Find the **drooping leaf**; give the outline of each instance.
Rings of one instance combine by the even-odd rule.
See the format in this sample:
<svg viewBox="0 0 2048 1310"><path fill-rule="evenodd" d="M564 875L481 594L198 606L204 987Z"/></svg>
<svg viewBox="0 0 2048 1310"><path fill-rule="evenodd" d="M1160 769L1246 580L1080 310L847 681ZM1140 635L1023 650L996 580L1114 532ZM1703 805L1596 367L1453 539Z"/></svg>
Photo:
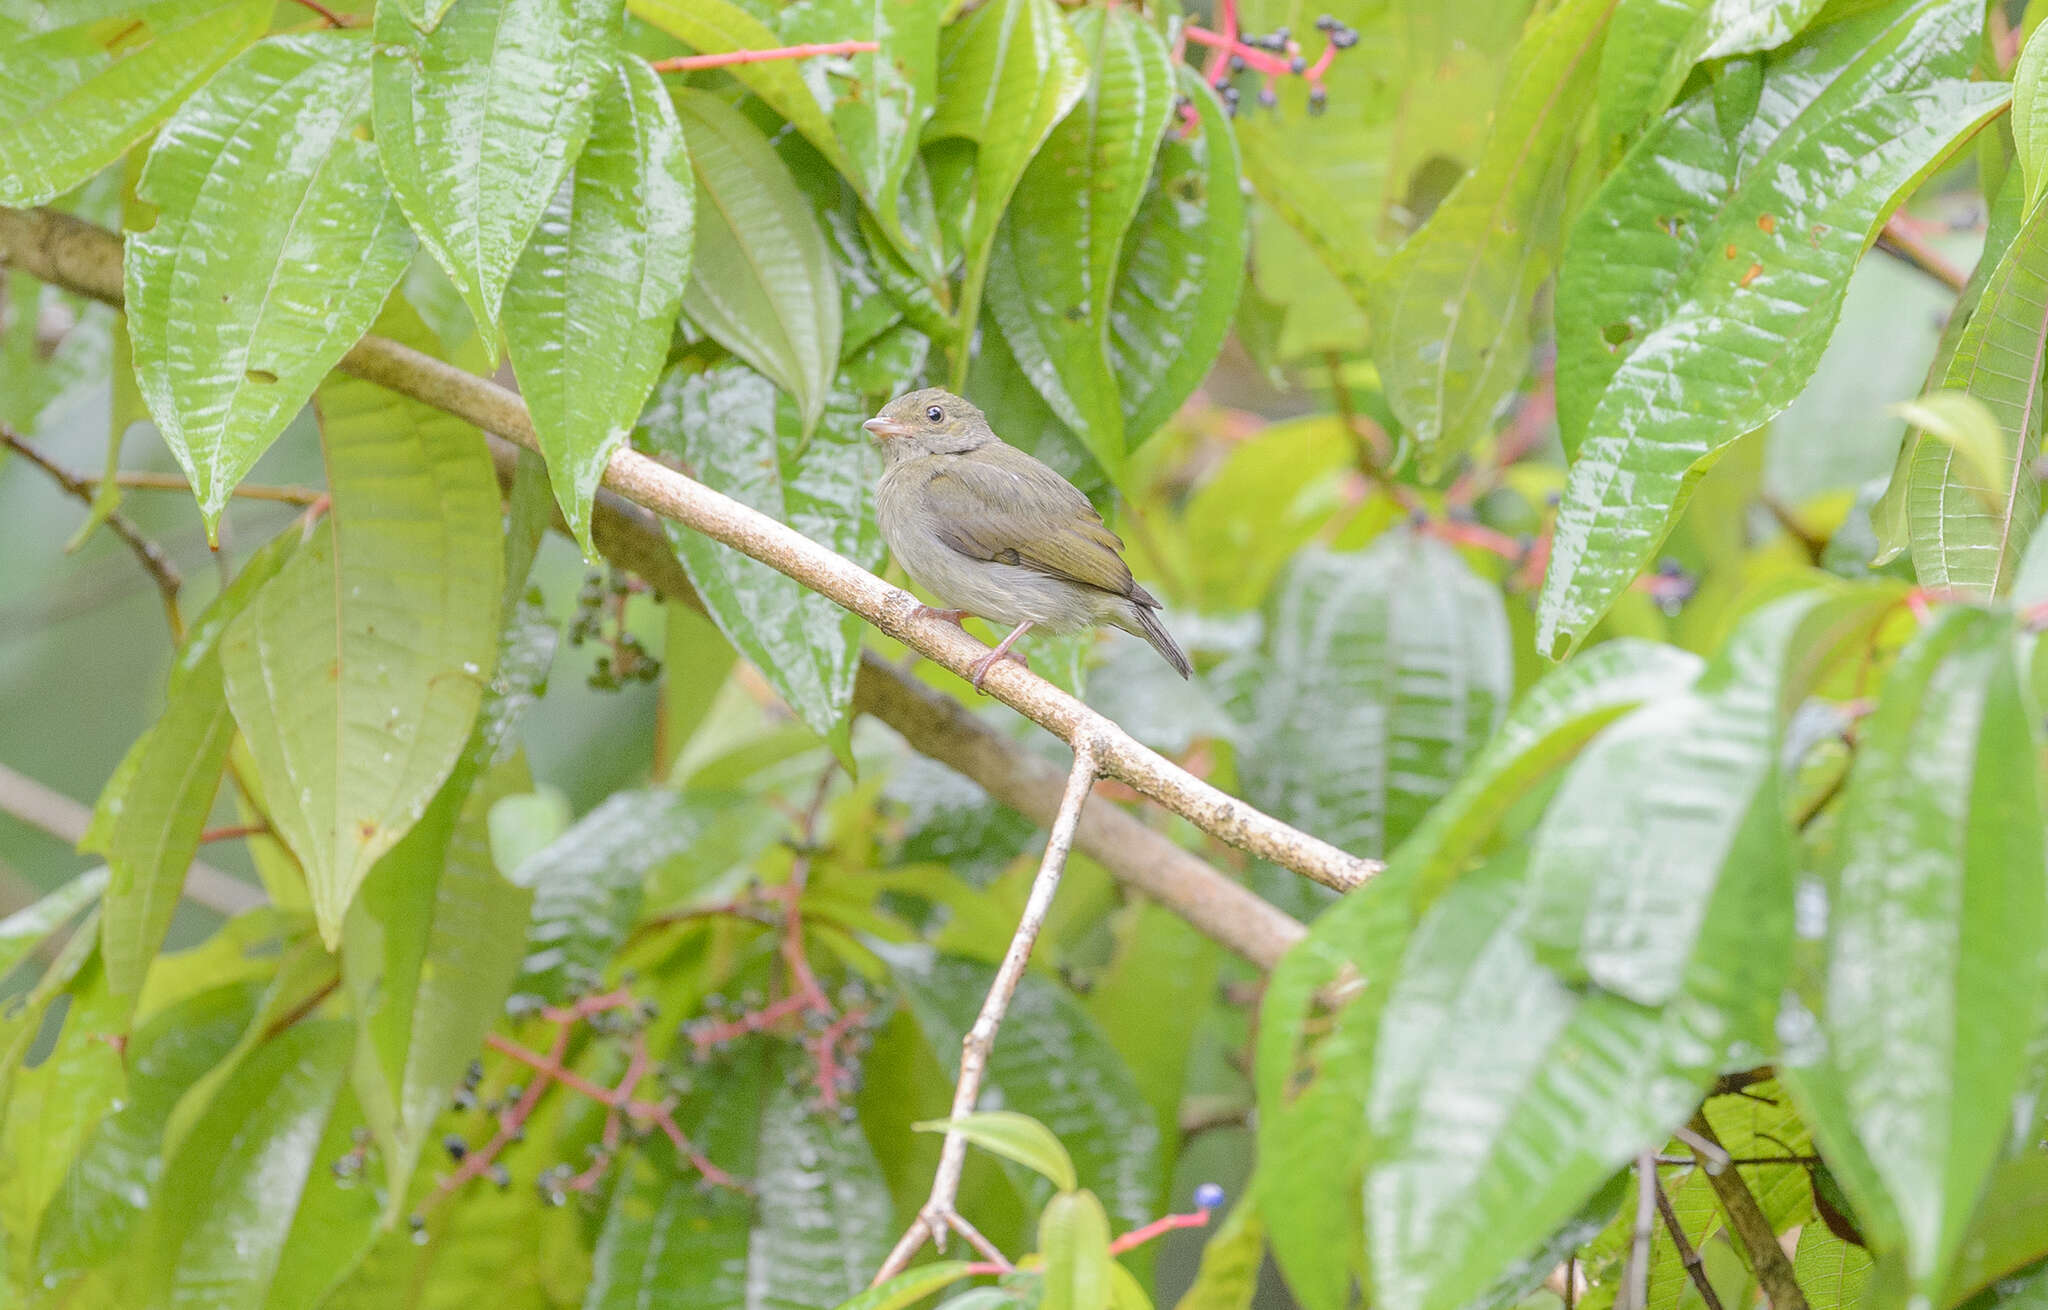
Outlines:
<svg viewBox="0 0 2048 1310"><path fill-rule="evenodd" d="M1040 1218L1038 1233L1039 1251L1044 1260L1038 1304L1041 1310L1093 1310L1097 1307L1112 1307L1111 1266L1109 1221L1101 1203L1090 1191L1063 1191L1047 1201Z"/></svg>
<svg viewBox="0 0 2048 1310"><path fill-rule="evenodd" d="M805 444L805 423L794 402L778 395L768 380L735 362L695 374L678 367L661 380L637 435L641 447L679 460L701 482L788 523L808 537L872 569L883 553L870 495L874 457L858 426L868 413L860 397L837 388L826 398L825 417ZM768 567L683 527L669 524L670 539L719 628L816 734L840 739L857 668L861 623L858 618Z"/></svg>
<svg viewBox="0 0 2048 1310"><path fill-rule="evenodd" d="M1974 8L1945 0L1923 0L1828 22L1766 56L1735 64L1657 123L1610 177L1574 227L1558 287L1558 405L1563 437L1575 459L1559 514L1539 615L1537 648L1559 656L1582 639L1662 541L1695 480L1718 452L1780 411L1798 395L1826 343L1857 257L1896 196L1999 105L2002 91L1966 81L1978 26Z"/></svg>
<svg viewBox="0 0 2048 1310"><path fill-rule="evenodd" d="M1912 454L1904 512L1916 575L1922 584L1986 599L2007 589L2041 515L2040 487L2032 468L2042 442L2041 383L2048 360L2048 211L2036 207L2005 249L1959 339L1942 386L1973 398L1993 421L1987 433L1982 426L1935 428L1913 415L1924 429ZM1978 432L1967 446L1943 435Z"/></svg>
<svg viewBox="0 0 2048 1310"><path fill-rule="evenodd" d="M128 150L268 27L275 0L158 0L130 10L81 13L75 22L33 33L18 28L8 31L0 87L0 204L23 207L44 204L83 182Z"/></svg>
<svg viewBox="0 0 2048 1310"><path fill-rule="evenodd" d="M1497 589L1472 574L1450 547L1418 534L1394 531L1360 553L1336 554L1312 548L1299 553L1276 593L1240 766L1253 804L1360 855L1377 858L1398 843L1450 786L1497 725L1512 693L1513 673L1506 618Z"/></svg>
<svg viewBox="0 0 2048 1310"><path fill-rule="evenodd" d="M342 950L343 981L354 1001L359 1035L353 1065L353 1085L381 1151L389 1216L405 1205L411 1173L436 1120L469 1060L481 1050L485 1033L501 1013L522 955L531 895L502 878L493 865L488 820L496 800L531 786L523 760L509 757L516 716L533 698L553 652L553 630L538 613L520 613L508 624L492 686L467 747L418 824L371 869L350 912Z"/></svg>
<svg viewBox="0 0 2048 1310"><path fill-rule="evenodd" d="M919 1131L959 1134L969 1142L1034 1170L1062 1191L1071 1192L1078 1186L1073 1163L1058 1139L1043 1124L1020 1112L1001 1110L976 1111L954 1119L928 1121L912 1125Z"/></svg>
<svg viewBox="0 0 2048 1310"><path fill-rule="evenodd" d="M1839 1154L1867 1157L1871 1169L1837 1171L1861 1218L1897 1214L1910 1283L1930 1296L1940 1290L2007 1134L2013 1097L2027 1071L2027 1050L2048 985L2048 899L2034 745L2011 656L2011 621L1976 610L1955 608L1940 615L1902 654L1881 689L1877 711L1861 732L1844 799L1842 868L1828 916L1825 1063L1802 1078L1803 1108L1831 1162ZM1873 1181L1886 1195L1868 1196Z"/></svg>
<svg viewBox="0 0 2048 1310"><path fill-rule="evenodd" d="M435 409L356 380L335 379L317 397L334 509L226 633L220 651L230 707L255 760L272 823L304 868L323 939L338 942L345 910L370 866L417 822L459 756L492 673L503 570L497 490L488 454L477 431Z"/></svg>
<svg viewBox="0 0 2048 1310"><path fill-rule="evenodd" d="M839 359L842 328L837 280L812 209L763 135L735 110L707 92L688 91L676 98L698 187L695 268L683 302L694 323L794 398L806 433L818 424Z"/></svg>
<svg viewBox="0 0 2048 1310"><path fill-rule="evenodd" d="M165 712L132 746L103 789L81 848L106 857L111 874L101 917L102 948L110 985L118 995L135 997L169 926L216 793L233 732L217 647L224 632L297 548L297 534L287 530L251 556L235 579L193 624L180 647L167 692Z"/></svg>
<svg viewBox="0 0 2048 1310"><path fill-rule="evenodd" d="M619 22L619 8L608 0L457 0L431 30L421 31L400 0L380 0L376 13L372 113L385 173L410 225L463 295L492 362L496 363L500 301L521 252L585 143L594 97L606 79Z"/></svg>
<svg viewBox="0 0 2048 1310"><path fill-rule="evenodd" d="M186 471L211 535L235 486L295 416L333 366L368 328L411 259L415 244L379 170L377 148L363 136L369 115L371 53L367 43L336 32L274 37L259 43L194 95L163 128L138 184L138 195L158 210L157 224L126 242L124 282L137 383L161 434Z"/></svg>
<svg viewBox="0 0 2048 1310"><path fill-rule="evenodd" d="M1124 457L1123 406L1109 356L1110 314L1125 238L1146 191L1159 141L1171 116L1176 77L1164 39L1144 18L1131 10L1083 8L1072 15L1071 29L1093 72L1082 98L1051 132L1021 177L997 235L987 288L989 308L1020 366L1056 414L1084 439L1106 471L1120 471Z"/></svg>
<svg viewBox="0 0 2048 1310"><path fill-rule="evenodd" d="M1038 1120L1063 1144L1073 1161L1080 1184L1099 1193L1120 1230L1140 1226L1156 1215L1159 1202L1159 1130L1121 1059L1077 1003L1059 987L1028 974L1018 988L989 1061L986 1086L999 1092L1002 1105ZM890 948L882 952L949 1080L957 1071L961 1042L974 1020L993 978L993 969L967 960L932 956L913 948ZM1050 1195L1050 1185L1033 1178L1035 1196Z"/></svg>
<svg viewBox="0 0 2048 1310"><path fill-rule="evenodd" d="M258 1307L313 1303L287 1295L284 1288L321 1292L367 1249L377 1211L369 1189L340 1190L325 1162L347 1148L346 1073L353 1025L335 1019L307 1019L263 1042L235 1067L184 1136L158 1188L139 1261L139 1278L153 1305L202 1300L211 1305ZM317 1214L323 1222L315 1232L306 1221Z"/></svg>
<svg viewBox="0 0 2048 1310"><path fill-rule="evenodd" d="M1053 0L993 0L946 27L940 41L937 109L926 130L927 141L961 137L975 143L972 187L961 224L967 266L960 302L965 326L971 331L989 268L996 228L1025 170L1053 130L1086 92L1089 76L1085 52Z"/></svg>
<svg viewBox="0 0 2048 1310"><path fill-rule="evenodd" d="M627 57L614 65L594 103L589 139L526 247L505 290L504 321L511 354L564 518L589 558L597 555L589 527L591 504L611 453L626 440L665 360L691 265L694 200L682 133L667 91L645 62Z"/></svg>
<svg viewBox="0 0 2048 1310"><path fill-rule="evenodd" d="M1122 399L1124 446L1131 449L1154 433L1192 393L1215 360L1229 328L1242 286L1248 234L1236 134L1213 92L1190 68L1178 69L1179 87L1197 109L1200 133L1186 137L1169 133L1161 145L1154 182L1146 188L1125 240L1109 310L1109 362Z"/></svg>
<svg viewBox="0 0 2048 1310"><path fill-rule="evenodd" d="M1603 150L1619 153L1644 125L1667 108L1698 62L1773 49L1791 39L1822 9L1824 0L1620 0L1599 67L1598 142Z"/></svg>
<svg viewBox="0 0 2048 1310"><path fill-rule="evenodd" d="M1496 409L1519 382L1529 364L1529 323L1534 296L1551 272L1561 243L1570 147L1592 99L1601 45L1617 0L1568 0L1532 25L1519 47L1496 108L1491 133L1475 167L1393 259L1372 293L1376 356L1390 403L1417 443L1426 473L1442 468L1490 424Z"/></svg>
<svg viewBox="0 0 2048 1310"><path fill-rule="evenodd" d="M71 879L29 905L0 920L0 980L4 978L66 924L102 896L109 882L107 871L95 868Z"/></svg>

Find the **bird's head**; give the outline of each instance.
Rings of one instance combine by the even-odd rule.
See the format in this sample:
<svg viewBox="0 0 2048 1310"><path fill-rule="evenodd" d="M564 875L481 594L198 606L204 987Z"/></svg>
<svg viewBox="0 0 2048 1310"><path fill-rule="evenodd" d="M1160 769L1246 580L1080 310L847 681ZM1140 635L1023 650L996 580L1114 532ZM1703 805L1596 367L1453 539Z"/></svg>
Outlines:
<svg viewBox="0 0 2048 1310"><path fill-rule="evenodd" d="M895 398L863 426L879 445L887 462L892 465L902 460L924 455L967 453L997 440L985 417L975 405L941 388L926 388Z"/></svg>

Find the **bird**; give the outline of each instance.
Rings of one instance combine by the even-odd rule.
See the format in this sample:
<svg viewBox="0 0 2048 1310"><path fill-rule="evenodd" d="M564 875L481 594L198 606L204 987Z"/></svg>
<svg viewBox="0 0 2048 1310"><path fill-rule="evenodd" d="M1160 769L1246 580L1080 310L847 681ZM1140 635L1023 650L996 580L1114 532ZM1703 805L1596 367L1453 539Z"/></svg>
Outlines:
<svg viewBox="0 0 2048 1310"><path fill-rule="evenodd" d="M1085 495L1049 466L999 439L979 407L936 386L898 396L862 425L880 447L884 462L876 499L879 529L893 556L909 577L949 608L924 611L956 624L970 614L1013 628L971 671L977 692L993 663L1005 657L1026 662L1010 648L1034 627L1057 633L1109 623L1148 641L1184 680L1193 673L1189 660L1159 619L1160 602L1135 581L1122 556L1124 542L1106 526Z"/></svg>

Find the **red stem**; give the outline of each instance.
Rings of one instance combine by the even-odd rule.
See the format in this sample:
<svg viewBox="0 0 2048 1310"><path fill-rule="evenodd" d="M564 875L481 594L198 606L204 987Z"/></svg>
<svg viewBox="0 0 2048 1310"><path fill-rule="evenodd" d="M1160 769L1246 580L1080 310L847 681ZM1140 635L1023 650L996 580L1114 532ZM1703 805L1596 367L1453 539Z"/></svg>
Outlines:
<svg viewBox="0 0 2048 1310"><path fill-rule="evenodd" d="M761 50L741 50L722 53L674 57L654 62L649 66L658 73L684 72L760 62L875 52L878 48L878 42L853 40L827 43L813 43Z"/></svg>
<svg viewBox="0 0 2048 1310"><path fill-rule="evenodd" d="M1117 1237L1109 1245L1110 1254L1114 1256L1139 1246L1175 1229L1196 1228L1207 1226L1210 1216L1209 1210L1202 1210L1193 1213L1164 1215L1148 1224Z"/></svg>
<svg viewBox="0 0 2048 1310"><path fill-rule="evenodd" d="M1228 47L1236 45L1239 32L1236 5L1236 0L1220 0L1224 47L1214 50L1204 76L1211 86L1220 86L1228 74ZM1192 38L1194 29L1190 28L1189 33Z"/></svg>
<svg viewBox="0 0 2048 1310"><path fill-rule="evenodd" d="M260 835L268 835L271 830L265 822L208 829L202 832L199 839L201 844L205 844Z"/></svg>

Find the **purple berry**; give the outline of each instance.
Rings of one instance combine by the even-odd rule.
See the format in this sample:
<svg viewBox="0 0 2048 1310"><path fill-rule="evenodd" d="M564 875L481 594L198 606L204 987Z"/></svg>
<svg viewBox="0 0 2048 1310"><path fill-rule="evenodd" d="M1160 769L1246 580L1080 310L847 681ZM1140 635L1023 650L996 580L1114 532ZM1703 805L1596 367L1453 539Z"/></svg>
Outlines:
<svg viewBox="0 0 2048 1310"><path fill-rule="evenodd" d="M1206 1211L1218 1209L1224 1204L1226 1197L1225 1191L1218 1183L1206 1182L1199 1185L1194 1192L1194 1202L1197 1207Z"/></svg>

